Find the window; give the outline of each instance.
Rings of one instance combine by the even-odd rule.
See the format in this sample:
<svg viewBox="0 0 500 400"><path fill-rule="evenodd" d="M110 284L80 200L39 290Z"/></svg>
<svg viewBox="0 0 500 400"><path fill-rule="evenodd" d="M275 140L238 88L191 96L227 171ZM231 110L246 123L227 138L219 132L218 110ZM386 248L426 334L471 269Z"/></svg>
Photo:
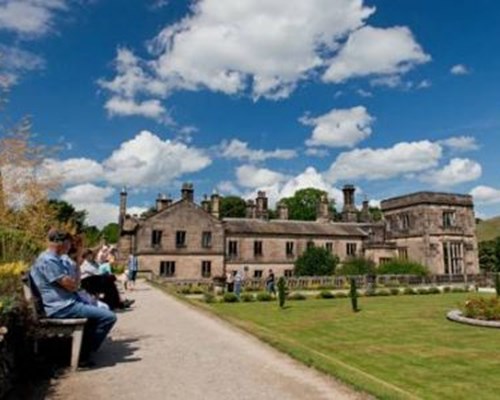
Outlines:
<svg viewBox="0 0 500 400"><path fill-rule="evenodd" d="M211 261L202 261L202 267L201 265L202 272L201 270L202 277L207 278L211 277Z"/></svg>
<svg viewBox="0 0 500 400"><path fill-rule="evenodd" d="M308 241L306 247L307 245L307 249L313 248L315 246L313 241Z"/></svg>
<svg viewBox="0 0 500 400"><path fill-rule="evenodd" d="M262 278L263 274L263 270L254 270L254 278Z"/></svg>
<svg viewBox="0 0 500 400"><path fill-rule="evenodd" d="M408 260L408 250L405 246L404 248L398 248L398 258L402 260Z"/></svg>
<svg viewBox="0 0 500 400"><path fill-rule="evenodd" d="M230 257L234 257L238 255L238 242L236 241L229 241L228 244L228 254Z"/></svg>
<svg viewBox="0 0 500 400"><path fill-rule="evenodd" d="M212 247L212 232L208 231L204 231L202 234L202 247L204 248L208 248Z"/></svg>
<svg viewBox="0 0 500 400"><path fill-rule="evenodd" d="M293 269L288 269L284 270L284 276L287 277L293 277Z"/></svg>
<svg viewBox="0 0 500 400"><path fill-rule="evenodd" d="M287 257L293 257L294 255L294 242L288 241L290 242L286 242L286 253Z"/></svg>
<svg viewBox="0 0 500 400"><path fill-rule="evenodd" d="M333 242L326 242L325 247L328 252L332 253L333 251Z"/></svg>
<svg viewBox="0 0 500 400"><path fill-rule="evenodd" d="M263 255L262 245L262 241L254 241L254 255L255 257L259 257Z"/></svg>
<svg viewBox="0 0 500 400"><path fill-rule="evenodd" d="M356 256L357 250L357 244L355 243L346 243L346 252L347 256L352 256L350 257Z"/></svg>
<svg viewBox="0 0 500 400"><path fill-rule="evenodd" d="M410 215L407 213L405 213L400 215L400 227L402 230L406 230L410 228Z"/></svg>
<svg viewBox="0 0 500 400"><path fill-rule="evenodd" d="M177 231L176 234L176 247L179 248L186 247L186 231Z"/></svg>
<svg viewBox="0 0 500 400"><path fill-rule="evenodd" d="M160 276L164 276L169 277L175 276L175 261L161 261L160 264Z"/></svg>
<svg viewBox="0 0 500 400"><path fill-rule="evenodd" d="M383 257L379 258L379 265L382 265L388 263L392 261L392 258L388 257Z"/></svg>
<svg viewBox="0 0 500 400"><path fill-rule="evenodd" d="M162 231L160 230L153 230L152 232L151 243L152 247L157 247L161 246L162 235Z"/></svg>
<svg viewBox="0 0 500 400"><path fill-rule="evenodd" d="M459 274L463 273L463 244L459 242L444 242L443 245L444 270L445 274Z"/></svg>
<svg viewBox="0 0 500 400"><path fill-rule="evenodd" d="M443 226L444 228L448 228L452 227L456 225L456 219L455 212L453 211L447 211L443 212Z"/></svg>

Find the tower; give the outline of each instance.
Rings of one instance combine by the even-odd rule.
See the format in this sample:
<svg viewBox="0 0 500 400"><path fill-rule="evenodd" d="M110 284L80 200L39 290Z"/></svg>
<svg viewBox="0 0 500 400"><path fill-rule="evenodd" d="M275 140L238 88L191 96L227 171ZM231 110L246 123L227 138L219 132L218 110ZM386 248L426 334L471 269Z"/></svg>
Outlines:
<svg viewBox="0 0 500 400"><path fill-rule="evenodd" d="M342 222L357 222L357 210L355 206L355 187L350 184L345 184L342 190L343 191L344 203L342 211Z"/></svg>

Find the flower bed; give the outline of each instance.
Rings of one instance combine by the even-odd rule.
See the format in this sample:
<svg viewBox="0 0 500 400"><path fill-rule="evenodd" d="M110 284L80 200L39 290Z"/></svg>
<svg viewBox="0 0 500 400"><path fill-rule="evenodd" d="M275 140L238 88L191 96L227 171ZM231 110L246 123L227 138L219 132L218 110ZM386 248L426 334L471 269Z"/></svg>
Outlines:
<svg viewBox="0 0 500 400"><path fill-rule="evenodd" d="M448 313L447 318L453 321L478 326L500 328L500 299L497 297L473 297L466 300L462 310L454 310Z"/></svg>

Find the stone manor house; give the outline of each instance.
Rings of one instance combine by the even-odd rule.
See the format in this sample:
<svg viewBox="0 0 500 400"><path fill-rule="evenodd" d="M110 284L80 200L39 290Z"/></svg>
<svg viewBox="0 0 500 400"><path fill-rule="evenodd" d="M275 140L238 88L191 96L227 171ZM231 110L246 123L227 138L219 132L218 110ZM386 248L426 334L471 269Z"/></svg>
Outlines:
<svg viewBox="0 0 500 400"><path fill-rule="evenodd" d="M298 221L288 219L288 209L282 204L277 205L277 219L268 219L268 200L264 192L259 192L255 201L248 200L246 218L220 218L220 196L216 194L204 199L199 206L194 201L194 192L192 184L184 184L178 201L160 195L156 201L156 211L146 218L128 215L126 211L127 193L124 189L120 195L120 209L119 218L120 236L118 247L120 260L125 260L131 252L139 257L140 269L173 280L204 279L221 276L230 271L245 270L248 277L264 277L271 268L278 275L292 276L295 260L310 246L321 246L336 254L342 262L349 257L362 256L372 259L378 265L395 258L409 259L427 265L434 274L474 274L479 272L477 245L472 197L468 195L427 192L419 192L381 201L382 221L372 222L368 208L368 201L364 201L360 211L355 206L355 188L351 185L343 186L344 202L341 222L333 222L329 213L329 199L324 195L318 208L316 221Z"/></svg>

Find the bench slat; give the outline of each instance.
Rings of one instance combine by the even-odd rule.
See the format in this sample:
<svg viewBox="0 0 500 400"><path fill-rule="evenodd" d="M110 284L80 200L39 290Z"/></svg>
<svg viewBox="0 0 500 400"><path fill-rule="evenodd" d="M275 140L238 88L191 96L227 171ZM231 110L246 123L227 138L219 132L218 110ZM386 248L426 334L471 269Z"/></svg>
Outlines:
<svg viewBox="0 0 500 400"><path fill-rule="evenodd" d="M84 318L72 319L63 319L43 318L45 319L40 319L39 322L42 325L84 325L87 321L88 320Z"/></svg>

